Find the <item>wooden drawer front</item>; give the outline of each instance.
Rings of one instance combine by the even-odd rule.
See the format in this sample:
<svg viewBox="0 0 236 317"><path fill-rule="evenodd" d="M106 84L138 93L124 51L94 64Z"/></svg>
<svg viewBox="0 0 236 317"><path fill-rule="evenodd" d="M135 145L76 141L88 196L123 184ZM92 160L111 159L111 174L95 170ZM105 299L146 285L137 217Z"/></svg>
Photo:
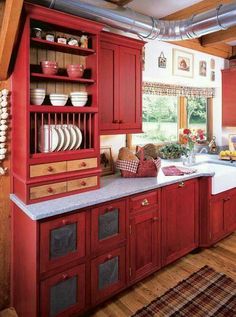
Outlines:
<svg viewBox="0 0 236 317"><path fill-rule="evenodd" d="M85 305L85 264L74 267L74 268L53 276L45 280L41 284L41 295L40 312L40 316L65 317L73 315L84 309Z"/></svg>
<svg viewBox="0 0 236 317"><path fill-rule="evenodd" d="M112 294L125 286L126 282L125 272L126 268L125 251L125 247L116 249L106 254L100 256L91 261L91 296L92 304L95 304L106 298L110 297Z"/></svg>
<svg viewBox="0 0 236 317"><path fill-rule="evenodd" d="M68 191L72 191L97 186L98 182L97 176L91 176L93 177L82 178L70 181L68 181L68 185L67 187Z"/></svg>
<svg viewBox="0 0 236 317"><path fill-rule="evenodd" d="M132 198L130 198L130 210L135 212L140 210L149 208L149 207L158 203L158 192L156 191L152 192L151 192L144 194L139 195Z"/></svg>
<svg viewBox="0 0 236 317"><path fill-rule="evenodd" d="M100 207L94 208L92 209L91 218L91 244L92 252L96 252L101 250L105 251L113 245L124 241L126 237L126 207L125 200L121 201L111 202Z"/></svg>
<svg viewBox="0 0 236 317"><path fill-rule="evenodd" d="M87 169L96 168L98 164L97 163L97 158L87 158L89 159L85 159L77 160L67 161L67 171L74 171Z"/></svg>
<svg viewBox="0 0 236 317"><path fill-rule="evenodd" d="M54 195L64 193L67 191L67 182L59 182L61 183L56 183L39 186L31 187L30 190L30 199L36 199L40 198Z"/></svg>
<svg viewBox="0 0 236 317"><path fill-rule="evenodd" d="M40 224L40 272L42 273L75 260L85 257L85 238L86 234L85 221L86 212L82 212L44 222Z"/></svg>
<svg viewBox="0 0 236 317"><path fill-rule="evenodd" d="M64 162L50 163L45 164L31 165L30 168L30 177L36 177L50 175L66 172L66 161L62 161Z"/></svg>

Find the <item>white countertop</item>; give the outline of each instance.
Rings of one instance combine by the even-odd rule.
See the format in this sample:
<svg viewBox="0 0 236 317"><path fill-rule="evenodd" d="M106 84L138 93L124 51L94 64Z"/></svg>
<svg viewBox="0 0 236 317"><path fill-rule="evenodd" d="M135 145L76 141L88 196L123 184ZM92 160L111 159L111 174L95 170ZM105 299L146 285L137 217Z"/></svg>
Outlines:
<svg viewBox="0 0 236 317"><path fill-rule="evenodd" d="M236 162L232 163L228 161L219 161L217 156L211 155L197 155L197 163L193 168L197 170L194 174L179 176L165 176L160 168L160 170L157 177L137 178L122 178L119 174L103 177L101 179L101 188L96 190L89 191L84 193L72 195L43 202L27 205L22 202L16 195L12 194L10 196L11 200L24 212L33 220L38 220L76 210L88 207L111 200L120 198L168 185L181 181L204 176L214 176L214 171L204 168L198 163L208 162L236 167ZM162 166L175 165L182 165L181 162L162 160Z"/></svg>

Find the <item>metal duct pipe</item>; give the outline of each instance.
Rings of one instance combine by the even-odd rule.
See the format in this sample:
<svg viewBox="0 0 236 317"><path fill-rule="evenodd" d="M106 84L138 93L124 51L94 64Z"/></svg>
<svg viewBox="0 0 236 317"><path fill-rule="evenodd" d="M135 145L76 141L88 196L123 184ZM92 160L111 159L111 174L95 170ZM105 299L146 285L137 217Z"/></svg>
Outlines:
<svg viewBox="0 0 236 317"><path fill-rule="evenodd" d="M236 1L229 4L221 5L214 9L198 14L194 15L188 19L172 21L159 20L149 16L144 15L127 8L118 6L114 4L105 2L101 0L89 0L85 2L77 0L30 0L31 3L36 3L53 9L80 16L97 21L101 22L112 27L128 32L136 34L143 38L152 39L156 39L164 41L176 41L196 38L206 34L212 33L220 30L224 30L235 25L236 25Z"/></svg>

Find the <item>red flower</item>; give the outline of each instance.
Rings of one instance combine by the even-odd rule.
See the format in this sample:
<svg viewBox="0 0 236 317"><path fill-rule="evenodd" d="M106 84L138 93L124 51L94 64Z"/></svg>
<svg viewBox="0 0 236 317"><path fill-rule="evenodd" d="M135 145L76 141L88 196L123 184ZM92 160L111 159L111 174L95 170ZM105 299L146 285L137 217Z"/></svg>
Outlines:
<svg viewBox="0 0 236 317"><path fill-rule="evenodd" d="M188 135L189 134L191 133L191 130L186 128L183 130L183 133Z"/></svg>

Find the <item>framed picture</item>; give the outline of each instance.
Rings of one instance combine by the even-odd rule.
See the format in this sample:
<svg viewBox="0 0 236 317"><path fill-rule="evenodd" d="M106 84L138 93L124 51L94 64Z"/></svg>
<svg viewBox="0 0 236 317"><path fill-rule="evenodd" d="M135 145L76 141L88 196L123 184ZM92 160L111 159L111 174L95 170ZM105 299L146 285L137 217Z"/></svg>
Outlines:
<svg viewBox="0 0 236 317"><path fill-rule="evenodd" d="M205 61L199 61L199 75L202 76L206 77L207 71L207 62Z"/></svg>
<svg viewBox="0 0 236 317"><path fill-rule="evenodd" d="M111 147L101 147L100 150L100 164L102 171L102 176L107 175L113 174L114 172L114 163L113 161Z"/></svg>
<svg viewBox="0 0 236 317"><path fill-rule="evenodd" d="M211 81L215 81L215 71L211 71Z"/></svg>
<svg viewBox="0 0 236 317"><path fill-rule="evenodd" d="M211 57L210 64L211 69L215 69L215 60L216 59L212 58Z"/></svg>
<svg viewBox="0 0 236 317"><path fill-rule="evenodd" d="M173 75L180 76L182 76L192 78L194 73L194 69L193 65L194 61L194 57L193 54L177 49L173 49Z"/></svg>
<svg viewBox="0 0 236 317"><path fill-rule="evenodd" d="M232 151L236 151L236 134L230 134L229 137L229 150Z"/></svg>
<svg viewBox="0 0 236 317"><path fill-rule="evenodd" d="M162 51L158 59L158 67L161 68L166 68L167 64L167 58L165 57L163 52Z"/></svg>

